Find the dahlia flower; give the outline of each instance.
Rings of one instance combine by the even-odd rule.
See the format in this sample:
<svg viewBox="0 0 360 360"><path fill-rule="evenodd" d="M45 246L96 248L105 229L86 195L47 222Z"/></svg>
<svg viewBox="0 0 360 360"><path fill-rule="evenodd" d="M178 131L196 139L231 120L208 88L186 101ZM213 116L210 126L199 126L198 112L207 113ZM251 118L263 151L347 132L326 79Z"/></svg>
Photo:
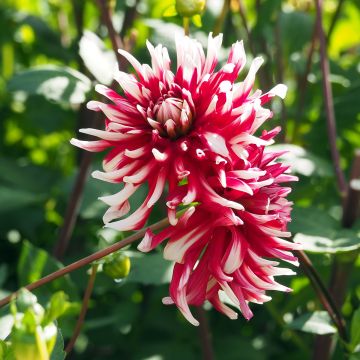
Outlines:
<svg viewBox="0 0 360 360"><path fill-rule="evenodd" d="M276 267L279 263L267 258L276 258L297 265L297 259L290 253L298 246L281 238L290 236L285 227L290 220L291 203L285 199L291 188L281 186L282 182L296 180L288 172L288 168L276 160L282 153L266 150L281 128L256 134L260 126L273 115L263 105L276 95L284 98L287 86L280 84L264 94L259 90L252 91L256 73L263 61L260 57L253 60L243 81L235 82L247 62L242 42L236 42L232 47L226 63L216 70L222 37L209 34L206 56L200 43L185 36L176 38L177 65L175 73L171 69L171 64L167 49L159 45L155 47L147 43L152 65L141 64L130 54L122 50L118 50L133 66L135 75L117 71L115 78L123 90L121 95L100 84L95 89L109 99L111 103L92 101L87 105L90 109L103 112L106 118L104 130L82 129L81 132L99 137L96 141L71 140L73 144L89 151L110 150L103 162L103 171L94 171L93 176L98 179L123 185L118 193L100 199L110 206L104 217L105 226L122 231L143 228L153 207L159 200L167 185L166 203L170 225L158 234L148 231L139 246L140 251L148 252L168 238L164 251L164 257L175 262L169 297L164 299L165 304L175 303L190 322L197 326L197 321L190 312L189 305L202 305L207 299L217 309L233 319L237 317L236 312L223 303L219 295L222 290L247 320L252 317L248 302L263 303L271 298L264 293L268 290L290 290L274 281L274 276L293 274L291 270ZM122 219L130 210L128 199L146 182L148 194L141 206L130 215ZM182 217L175 216L180 205L186 209Z"/></svg>
<svg viewBox="0 0 360 360"><path fill-rule="evenodd" d="M95 90L109 99L111 103L89 101L88 109L104 112L106 118L104 130L87 128L79 131L100 138L95 141L70 140L72 144L89 151L97 152L110 149L103 162L103 171L93 171L93 177L107 182L125 184L117 194L99 198L110 207L102 219L108 227L122 231L139 229L143 227L153 207L168 184L167 205L169 223L176 225L176 209L181 204L185 206L195 202L213 201L219 205L241 210L243 206L214 193L209 179L215 177L223 188L247 186L242 179L227 181L226 171L232 170L234 161L240 160L244 169L249 167L249 147L269 144L269 140L255 137L254 133L264 121L271 117L271 111L262 107L274 95L285 96L286 86L278 85L263 96L259 90L250 95L257 71L263 62L262 58L256 58L252 61L248 74L242 82L234 83L246 62L243 42L236 42L232 47L225 65L215 72L222 40L222 34L215 37L209 34L206 57L200 43L185 36L176 38L177 68L175 74L171 69L171 64L167 49L161 45L154 47L147 41L152 65L140 64L129 52L118 50L135 68L136 75L119 71L114 75L122 90L122 96L104 85L97 85ZM129 198L143 183L148 183L148 194L142 205L128 217L115 221L130 212Z"/></svg>

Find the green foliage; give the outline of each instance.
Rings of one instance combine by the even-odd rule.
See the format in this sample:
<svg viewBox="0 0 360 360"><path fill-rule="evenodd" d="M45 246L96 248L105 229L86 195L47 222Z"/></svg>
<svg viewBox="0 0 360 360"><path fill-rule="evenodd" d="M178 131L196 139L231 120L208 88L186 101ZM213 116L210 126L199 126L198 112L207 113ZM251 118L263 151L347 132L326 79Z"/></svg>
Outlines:
<svg viewBox="0 0 360 360"><path fill-rule="evenodd" d="M44 276L61 268L62 266L59 262L50 257L46 251L35 247L29 241L24 241L19 259L17 273L18 271L18 277L19 285L22 286L26 285L39 279ZM65 291L70 297L77 297L77 291L75 286L68 276L65 276L55 280L48 285L40 288L39 291L44 292L50 292L60 290ZM63 301L64 295L60 293L54 300L55 301L59 300Z"/></svg>
<svg viewBox="0 0 360 360"><path fill-rule="evenodd" d="M350 336L350 351L352 352L356 352L356 351L360 352L360 325L359 327L360 321L360 308L358 308L354 313L351 321Z"/></svg>
<svg viewBox="0 0 360 360"><path fill-rule="evenodd" d="M8 82L8 87L10 91L23 91L30 95L37 94L45 96L49 100L66 104L80 104L84 102L86 98L86 94L91 90L91 82L85 75L75 70L70 68L51 65L46 66L38 67L18 73Z"/></svg>
<svg viewBox="0 0 360 360"><path fill-rule="evenodd" d="M321 335L332 334L336 333L336 329L331 320L327 312L325 311L315 311L317 312L302 315L287 325L291 328L314 334Z"/></svg>
<svg viewBox="0 0 360 360"><path fill-rule="evenodd" d="M2 0L0 7L0 79L0 298L64 266L51 255L58 237L82 156L69 142L80 127L92 127L90 114L84 104L95 97L93 89L95 82L109 85L112 81L116 56L95 0ZM192 16L189 32L205 45L208 32L218 29L224 34L224 47L230 47L233 42L243 39L249 64L253 56L262 55L266 62L259 72L256 86L267 92L280 78L289 88L283 114L280 102L272 102L273 119L265 127L283 126L284 138L279 135L273 151L290 150L282 159L300 179L292 185L294 208L289 229L311 258L325 285L330 277L332 263L335 258L349 264L358 256L360 246L359 225L345 231L341 225L341 197L337 189L327 134L317 42L309 73L305 74L314 31L315 11L313 2L305 0L242 0L250 35L249 39L236 1L229 1L230 7L222 13L223 1L208 0L202 15ZM132 246L124 250L131 263L130 273L120 281L114 281L102 272L98 273L83 329L71 357L80 360L114 359L155 360L200 359L201 353L197 330L188 325L175 308L163 306L161 299L167 295L172 266L159 252L141 254ZM308 279L300 268L297 276L279 281L294 289L291 294L275 293L271 302L262 306L252 306L255 316L249 323L241 318L232 322L211 309L207 311L217 359L276 360L286 359L301 360L310 358L315 334L336 334L335 328L316 297ZM360 8L358 0L345 0L328 42L329 59L341 164L348 177L355 149L360 147L359 99L360 95L359 65L360 57L359 44ZM132 54L142 63L150 62L145 43L146 39L169 47L170 57L174 58L174 33L183 33L182 19L175 7L175 0L114 1L108 2L114 11L113 22L116 32L120 32L123 22L132 24L121 32L126 46L133 44ZM42 305L22 316L30 328L41 317L41 326L52 324L58 316L56 341L50 360L65 359L64 344L71 337L80 308L79 300L86 287L88 276L83 268L33 291ZM128 233L110 233L100 227L105 207L97 198L120 190L118 184L107 184L88 177L69 247L62 261L67 264L124 238ZM359 360L360 326L360 263L359 257L352 269L343 310L350 338L347 346L351 360ZM16 320L6 306L0 313L0 359L15 360L9 336ZM338 1L324 1L324 25L327 33L335 13ZM34 306L34 298L23 292L15 305L23 315ZM145 186L130 205L134 208L147 196ZM164 217L165 209L159 206L151 217L151 223ZM101 156L94 155L93 168L101 168ZM334 359L339 358L341 343L337 341ZM219 54L220 64L225 62L225 50ZM136 11L131 7L138 2Z"/></svg>

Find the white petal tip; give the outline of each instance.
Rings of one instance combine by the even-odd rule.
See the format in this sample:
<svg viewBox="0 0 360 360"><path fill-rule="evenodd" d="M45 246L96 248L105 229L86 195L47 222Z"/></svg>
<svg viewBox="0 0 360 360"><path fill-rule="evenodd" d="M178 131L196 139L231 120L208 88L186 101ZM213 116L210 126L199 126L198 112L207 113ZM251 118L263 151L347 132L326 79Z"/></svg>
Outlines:
<svg viewBox="0 0 360 360"><path fill-rule="evenodd" d="M285 99L287 92L287 86L283 84L279 84L275 86L271 91L272 92L274 96L278 96L282 99Z"/></svg>
<svg viewBox="0 0 360 360"><path fill-rule="evenodd" d="M162 303L165 305L170 305L174 304L174 301L169 297L165 297L162 299Z"/></svg>

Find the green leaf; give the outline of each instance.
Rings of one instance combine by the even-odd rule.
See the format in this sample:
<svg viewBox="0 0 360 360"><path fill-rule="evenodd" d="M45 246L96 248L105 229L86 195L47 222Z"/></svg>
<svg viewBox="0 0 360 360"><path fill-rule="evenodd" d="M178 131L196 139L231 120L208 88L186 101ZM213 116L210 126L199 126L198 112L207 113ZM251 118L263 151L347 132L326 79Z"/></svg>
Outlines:
<svg viewBox="0 0 360 360"><path fill-rule="evenodd" d="M172 271L172 262L167 261L163 258L162 254L144 254L133 253L133 256L130 255L131 259L131 270L129 275L126 280L128 282L134 282L149 285L149 284L156 285L166 284L170 282Z"/></svg>
<svg viewBox="0 0 360 360"><path fill-rule="evenodd" d="M354 313L351 322L351 327L350 332L351 338L350 345L351 351L355 351L355 350L360 344L360 308L358 308Z"/></svg>
<svg viewBox="0 0 360 360"><path fill-rule="evenodd" d="M296 145L286 144L271 145L271 149L277 151L289 151L280 157L280 158L283 163L290 166L293 173L305 176L331 177L334 175L333 171L332 166L329 162L313 154L301 147Z"/></svg>
<svg viewBox="0 0 360 360"><path fill-rule="evenodd" d="M26 206L39 203L43 198L43 197L39 195L25 190L2 186L0 184L0 214L19 209L21 209Z"/></svg>
<svg viewBox="0 0 360 360"><path fill-rule="evenodd" d="M202 26L202 20L200 15L195 15L191 18L192 20L192 21L196 27L201 28Z"/></svg>
<svg viewBox="0 0 360 360"><path fill-rule="evenodd" d="M24 286L37 280L44 276L49 274L63 267L61 263L51 257L45 250L37 248L28 241L24 241L22 247L17 269L18 275L19 285ZM66 292L71 297L77 298L77 291L68 274L63 277L59 278L40 288L36 291L46 293L47 295L55 291L62 290Z"/></svg>
<svg viewBox="0 0 360 360"><path fill-rule="evenodd" d="M9 343L7 343L4 341L0 340L0 359L3 360L15 360L15 358L11 347Z"/></svg>
<svg viewBox="0 0 360 360"><path fill-rule="evenodd" d="M292 221L289 225L289 230L293 233L300 233L315 236L319 236L332 238L336 236L336 235L340 229L340 226L338 222L326 212L313 207L303 208L298 207L294 207L292 214Z"/></svg>
<svg viewBox="0 0 360 360"><path fill-rule="evenodd" d="M57 336L55 345L50 357L50 360L64 360L66 355L66 354L64 351L64 342L62 334L60 328L58 328Z"/></svg>
<svg viewBox="0 0 360 360"><path fill-rule="evenodd" d="M337 332L336 328L332 324L330 317L326 311L316 311L313 313L305 314L299 317L287 325L291 328L297 330L301 330L301 331L319 335L333 334Z"/></svg>
<svg viewBox="0 0 360 360"><path fill-rule="evenodd" d="M16 191L23 190L27 190L31 193L42 194L48 194L50 186L54 185L59 177L59 174L51 169L30 164L21 164L20 161L15 161L9 158L0 157L0 167L2 171L0 173L0 181L7 185L11 185L12 188L17 188Z"/></svg>
<svg viewBox="0 0 360 360"><path fill-rule="evenodd" d="M360 249L360 239L355 233L353 237L340 238L338 239L332 239L324 237L308 235L299 233L294 236L294 242L302 244L304 250L315 253L325 253L334 254L348 252Z"/></svg>
<svg viewBox="0 0 360 360"><path fill-rule="evenodd" d="M52 65L48 65L30 69L16 74L12 77L8 83L8 89L11 91L23 91L29 94L39 94L50 100L61 103L70 104L79 104L84 102L86 98L86 94L91 90L91 80L81 73L71 68Z"/></svg>
<svg viewBox="0 0 360 360"><path fill-rule="evenodd" d="M177 15L178 14L174 3L173 5L171 5L165 9L162 15L164 16L162 17L172 17Z"/></svg>
<svg viewBox="0 0 360 360"><path fill-rule="evenodd" d="M282 38L281 40L285 51L288 55L301 50L311 37L313 26L314 18L309 14L304 12L296 11L290 12L282 12L280 16L280 23ZM302 29L302 31L298 33L298 29Z"/></svg>
<svg viewBox="0 0 360 360"><path fill-rule="evenodd" d="M52 295L52 296L50 300L46 309L45 316L43 323L45 325L57 319L61 316L62 316L69 306L69 302L67 301L68 297L63 291L59 291Z"/></svg>
<svg viewBox="0 0 360 360"><path fill-rule="evenodd" d="M79 46L79 51L80 55L86 66L93 76L101 83L106 85L110 85L113 79L113 73L116 67L116 58L113 51L107 50L103 41L94 33L90 31L86 30L80 41Z"/></svg>

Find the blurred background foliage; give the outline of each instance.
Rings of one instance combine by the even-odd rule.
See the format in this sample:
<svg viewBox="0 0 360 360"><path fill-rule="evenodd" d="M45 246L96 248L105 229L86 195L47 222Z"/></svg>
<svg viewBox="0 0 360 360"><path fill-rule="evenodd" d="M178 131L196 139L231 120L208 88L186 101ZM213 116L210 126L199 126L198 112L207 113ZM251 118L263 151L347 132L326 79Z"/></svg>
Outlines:
<svg viewBox="0 0 360 360"><path fill-rule="evenodd" d="M62 266L52 255L83 154L69 144L70 138L76 136L79 127L90 127L94 116L84 108L84 103L95 96L93 88L96 83L110 83L116 60L96 0L2 0L0 4L0 259L0 297ZM358 253L360 225L358 221L350 230L341 229L341 199L337 190L328 143L324 108L318 47L316 39L314 2L309 0L208 0L201 27L191 26L191 35L205 44L209 32L224 32L223 61L233 41L244 39L249 61L256 53L262 55L266 61L258 76L258 86L266 91L279 82L284 82L290 90L284 104L275 100L272 105L275 115L270 126L280 125L284 128L276 146L293 150L285 158L300 178L291 196L295 204L291 229L303 243L324 281L328 282L334 258L352 265L342 312L349 324L360 304L360 278ZM129 249L132 267L129 277L120 282L115 282L102 273L98 275L85 326L69 359L200 359L201 353L197 329L188 324L173 307L162 306L161 298L167 294L167 286L171 273L171 265L157 252L145 256ZM231 321L207 307L216 357L223 360L307 359L311 357L315 334L336 332L317 300L306 276L299 269L298 276L282 280L295 290L290 294L272 293L273 301L263 306L253 306L255 316L249 323L242 319ZM341 154L341 164L348 176L355 150L360 147L360 3L356 0L324 0L324 25L327 36L338 135L337 144ZM164 12L174 0L111 0L114 27L141 62L149 62L145 40L166 45L174 53L174 34L182 31L180 17L163 17ZM127 235L102 229L104 206L96 197L115 191L113 186L88 177L70 245L62 261L66 264L117 241ZM71 336L80 307L80 300L86 284L87 272L79 270L34 292L44 304L56 290L65 290L72 304L58 323L65 341ZM164 209L158 207L150 220L157 221L164 217ZM101 166L101 155L93 157L91 166L96 169ZM337 346L333 357L340 360L343 353ZM0 318L0 334L7 323L5 318ZM0 314L9 313L6 307Z"/></svg>

